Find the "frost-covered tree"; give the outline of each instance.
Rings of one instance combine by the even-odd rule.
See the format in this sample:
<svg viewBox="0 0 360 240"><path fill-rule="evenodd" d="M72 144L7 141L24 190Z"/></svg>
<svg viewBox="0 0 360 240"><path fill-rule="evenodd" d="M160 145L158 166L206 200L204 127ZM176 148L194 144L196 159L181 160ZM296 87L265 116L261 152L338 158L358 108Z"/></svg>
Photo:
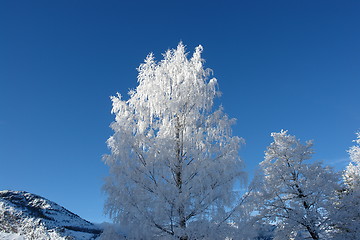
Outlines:
<svg viewBox="0 0 360 240"><path fill-rule="evenodd" d="M202 46L197 47L191 58L187 57L184 45L180 43L177 48L165 52L163 61L155 62L153 54L148 55L144 62L138 69L138 85L135 90L129 91L129 100L123 100L120 94L112 98L113 105L112 112L115 116L115 121L111 124L114 134L106 142L112 153L103 158L110 169L110 174L103 188L108 195L105 208L112 218L126 228L130 239L201 239L205 238L220 239L216 234L221 233L220 226L227 214L233 201L233 185L237 178L242 176L242 163L237 153L241 139L232 135L231 128L234 120L228 118L221 108L214 109L214 99L220 94L217 90L217 79L208 77L212 71L203 67L204 60L201 58Z"/></svg>
<svg viewBox="0 0 360 240"><path fill-rule="evenodd" d="M339 176L328 167L324 167L319 163L307 163L306 161L310 159L313 153L312 146L312 142L309 141L303 144L294 136L288 135L286 130L279 133L271 133L274 140L265 153L265 157L264 161L260 163L261 169L261 174L258 174L252 184L256 190L254 194L258 202L257 212L259 213L259 218L264 219L269 223L275 224L277 227L275 231L275 239L305 239L309 238L314 239L326 238L329 220L328 214L331 203L331 199L338 186Z"/></svg>
<svg viewBox="0 0 360 240"><path fill-rule="evenodd" d="M358 144L356 145L351 147L348 152L349 152L351 162L350 163L347 167L344 174L344 180L349 189L359 189L360 187L360 132L357 132L357 139L353 141Z"/></svg>
<svg viewBox="0 0 360 240"><path fill-rule="evenodd" d="M358 145L356 145L351 147L348 152L349 152L351 162L349 164L343 174L343 178L345 185L343 190L339 194L339 199L335 203L335 210L332 215L333 221L335 226L335 230L334 235L336 239L355 239L359 238L360 234L360 131L357 134L357 139L353 141Z"/></svg>

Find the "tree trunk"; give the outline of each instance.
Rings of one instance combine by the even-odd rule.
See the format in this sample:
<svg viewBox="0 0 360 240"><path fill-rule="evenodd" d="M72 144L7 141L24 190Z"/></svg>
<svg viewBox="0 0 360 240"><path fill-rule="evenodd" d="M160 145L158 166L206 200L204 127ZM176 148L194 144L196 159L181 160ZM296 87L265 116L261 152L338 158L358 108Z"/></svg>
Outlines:
<svg viewBox="0 0 360 240"><path fill-rule="evenodd" d="M180 136L181 128L179 119L177 116L176 137L176 143L177 141L176 152L177 163L176 170L176 182L178 190L179 196L180 198L182 194L182 187L183 183L182 178L182 170L183 172L182 166L183 162L182 161L183 146L182 141L182 136ZM185 207L183 203L180 203L180 205L178 209L179 219L179 225L181 229L185 232L186 226L186 224ZM180 240L188 240L188 237L185 233L184 235L180 237Z"/></svg>
<svg viewBox="0 0 360 240"><path fill-rule="evenodd" d="M312 238L312 239L317 240L319 240L319 236L317 232L313 230L310 226L308 226L306 227Z"/></svg>
<svg viewBox="0 0 360 240"><path fill-rule="evenodd" d="M310 222L305 225L307 225L306 228L311 236L313 238L311 239L318 240L319 238L319 236L317 232L313 227L314 227L314 224L313 219L310 219ZM305 198L305 196L302 190L299 186L298 184L295 184L296 187L298 192L298 197L301 199ZM303 205L305 209L306 212L309 212L310 210L310 206L307 201L303 200ZM292 175L295 176L295 174Z"/></svg>

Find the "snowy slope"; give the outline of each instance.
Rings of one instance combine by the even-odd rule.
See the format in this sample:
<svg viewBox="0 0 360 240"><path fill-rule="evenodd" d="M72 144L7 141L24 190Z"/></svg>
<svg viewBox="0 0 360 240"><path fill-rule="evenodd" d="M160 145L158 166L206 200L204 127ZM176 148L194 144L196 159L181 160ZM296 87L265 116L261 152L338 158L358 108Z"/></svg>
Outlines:
<svg viewBox="0 0 360 240"><path fill-rule="evenodd" d="M0 239L69 239L84 240L95 239L100 235L101 230L93 224L81 218L75 214L55 203L37 195L21 191L6 191L0 191Z"/></svg>
<svg viewBox="0 0 360 240"><path fill-rule="evenodd" d="M14 233L10 233L0 232L0 240L24 240L26 239L22 236L18 234Z"/></svg>

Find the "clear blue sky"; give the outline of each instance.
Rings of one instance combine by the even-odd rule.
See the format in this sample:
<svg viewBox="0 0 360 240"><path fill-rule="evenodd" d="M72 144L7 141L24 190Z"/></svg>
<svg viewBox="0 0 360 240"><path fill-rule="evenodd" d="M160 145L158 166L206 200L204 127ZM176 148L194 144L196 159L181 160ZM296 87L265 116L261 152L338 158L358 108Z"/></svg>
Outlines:
<svg viewBox="0 0 360 240"><path fill-rule="evenodd" d="M108 151L105 141L112 133L108 126L113 121L109 96L119 92L125 95L130 88L136 87L137 68L149 52L154 52L159 60L166 49L175 47L181 39L191 52L197 44L203 44L207 68L212 68L223 93L221 101L227 113L238 120L233 134L243 137L247 142L240 152L250 176L262 158L265 148L271 142L270 133L285 129L303 140L315 139L315 158L340 169L346 165L348 156L346 152L355 137L354 132L360 129L360 1L293 1L132 1L91 1L87 0L29 1L0 1L0 189L26 190L49 198L90 221L100 222L107 219L102 214L104 196L101 192L102 180L107 174L107 169L100 157Z"/></svg>

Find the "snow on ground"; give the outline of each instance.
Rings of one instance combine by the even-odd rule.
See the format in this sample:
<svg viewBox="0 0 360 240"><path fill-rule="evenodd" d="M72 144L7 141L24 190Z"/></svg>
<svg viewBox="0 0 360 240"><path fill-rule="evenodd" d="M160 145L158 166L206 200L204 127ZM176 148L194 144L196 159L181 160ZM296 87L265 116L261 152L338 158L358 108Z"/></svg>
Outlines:
<svg viewBox="0 0 360 240"><path fill-rule="evenodd" d="M19 235L20 234L10 233L0 232L0 240L26 240L23 236Z"/></svg>

